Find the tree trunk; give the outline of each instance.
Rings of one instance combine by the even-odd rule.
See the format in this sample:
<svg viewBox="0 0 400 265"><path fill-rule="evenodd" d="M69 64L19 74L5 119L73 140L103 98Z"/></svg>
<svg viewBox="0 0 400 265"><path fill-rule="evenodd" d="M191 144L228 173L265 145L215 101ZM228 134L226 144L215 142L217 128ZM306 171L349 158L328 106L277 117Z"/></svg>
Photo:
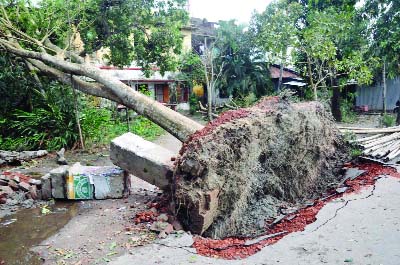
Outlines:
<svg viewBox="0 0 400 265"><path fill-rule="evenodd" d="M99 94L108 95L117 101L134 110L138 113L148 118L160 126L180 140L185 141L191 134L204 127L200 124L166 107L152 99L140 93L135 91L117 79L105 73L96 67L89 64L81 64L68 62L57 57L43 52L34 52L15 47L9 42L0 39L0 43L10 52L20 57L35 59L54 66L62 70L58 71L59 77L68 82L68 78L62 75L66 73L71 73L77 75L85 76L93 79L102 85L86 85L84 81L75 79L78 86L81 82L85 87L82 91L86 93L94 92ZM69 78L69 82L73 82L74 79ZM46 71L52 71L51 67Z"/></svg>
<svg viewBox="0 0 400 265"><path fill-rule="evenodd" d="M382 92L383 96L383 113L386 114L386 94L387 90L386 83L386 62L384 61L382 74L383 90Z"/></svg>
<svg viewBox="0 0 400 265"><path fill-rule="evenodd" d="M340 122L342 120L342 116L340 108L340 87L338 86L338 82L337 78L336 73L333 73L331 76L331 84L333 92L331 100L331 106L332 114L336 121Z"/></svg>
<svg viewBox="0 0 400 265"><path fill-rule="evenodd" d="M282 87L283 71L283 63L281 59L280 67L280 71L278 85L277 91L279 92L280 91Z"/></svg>
<svg viewBox="0 0 400 265"><path fill-rule="evenodd" d="M314 85L314 82L312 76L311 62L309 57L307 54L307 65L309 77L311 88L312 86L314 96L314 100L316 101L318 100L317 91L317 87L318 86Z"/></svg>

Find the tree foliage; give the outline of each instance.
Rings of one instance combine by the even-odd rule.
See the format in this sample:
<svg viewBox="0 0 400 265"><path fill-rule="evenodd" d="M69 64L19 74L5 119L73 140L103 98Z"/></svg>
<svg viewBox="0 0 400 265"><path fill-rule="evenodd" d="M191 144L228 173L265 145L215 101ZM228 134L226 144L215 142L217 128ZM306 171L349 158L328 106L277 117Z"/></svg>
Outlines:
<svg viewBox="0 0 400 265"><path fill-rule="evenodd" d="M272 84L270 78L268 66L264 56L259 51L252 40L252 35L246 31L244 25L238 25L232 20L227 22L221 22L217 31L217 36L215 46L219 54L216 58L216 63L223 66L222 73L220 78L217 83L219 91L226 95L233 95L234 97L243 96L254 93L258 98L272 92Z"/></svg>
<svg viewBox="0 0 400 265"><path fill-rule="evenodd" d="M101 49L106 49L109 63L118 66L130 65L134 61L146 70L150 70L155 63L162 72L176 68L176 60L170 53L180 54L182 42L180 29L187 21L187 13L183 8L184 0L162 1L120 0L116 1L104 0L89 0L85 1L77 0L64 1L60 0L42 0L34 4L30 1L24 0L2 0L0 4L3 9L3 14L0 20L0 30L2 35L6 35L6 31L11 31L14 35L24 38L24 47L34 50L38 50L43 42L47 39L67 51L73 47L69 47L71 37L74 41L79 38L83 41L82 54L90 54Z"/></svg>
<svg viewBox="0 0 400 265"><path fill-rule="evenodd" d="M361 14L364 21L369 24L368 31L368 35L371 39L369 56L376 56L380 58L380 69L383 61L387 62L387 68L389 76L393 77L400 73L400 1L384 0L369 0L371 1L366 1Z"/></svg>

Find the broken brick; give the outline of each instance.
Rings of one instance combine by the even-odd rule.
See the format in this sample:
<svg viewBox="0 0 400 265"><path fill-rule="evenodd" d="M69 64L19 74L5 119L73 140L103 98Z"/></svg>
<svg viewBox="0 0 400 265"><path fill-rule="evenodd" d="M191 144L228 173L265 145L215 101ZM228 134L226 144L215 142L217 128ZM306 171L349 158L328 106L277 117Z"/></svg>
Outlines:
<svg viewBox="0 0 400 265"><path fill-rule="evenodd" d="M14 193L13 189L12 189L8 186L0 186L0 194L3 194L4 197L4 194L6 198L7 197L13 194Z"/></svg>
<svg viewBox="0 0 400 265"><path fill-rule="evenodd" d="M28 192L30 189L31 185L29 183L23 182L21 182L17 185L21 188L20 189L26 192Z"/></svg>
<svg viewBox="0 0 400 265"><path fill-rule="evenodd" d="M30 196L33 200L37 200L38 199L37 188L35 185L29 187L29 192Z"/></svg>

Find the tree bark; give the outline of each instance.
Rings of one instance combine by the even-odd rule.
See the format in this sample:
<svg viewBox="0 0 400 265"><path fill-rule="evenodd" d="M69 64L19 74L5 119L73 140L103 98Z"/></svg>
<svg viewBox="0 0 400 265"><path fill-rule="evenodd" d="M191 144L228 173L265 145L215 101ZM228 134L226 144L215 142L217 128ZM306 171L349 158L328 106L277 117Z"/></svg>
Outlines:
<svg viewBox="0 0 400 265"><path fill-rule="evenodd" d="M331 102L331 106L332 114L336 121L340 122L342 120L342 116L340 108L340 89L338 85L338 82L337 77L335 73L332 73L331 78L331 84L333 93L332 95Z"/></svg>
<svg viewBox="0 0 400 265"><path fill-rule="evenodd" d="M280 91L282 86L283 72L283 63L281 59L280 67L280 71L278 85L277 91L279 92Z"/></svg>
<svg viewBox="0 0 400 265"><path fill-rule="evenodd" d="M309 77L310 83L313 90L314 98L315 102L316 101L318 100L317 92L317 88L315 84L314 86L314 82L312 76L311 62L309 57L307 54L307 65Z"/></svg>
<svg viewBox="0 0 400 265"><path fill-rule="evenodd" d="M135 91L120 81L97 68L89 64L81 64L68 62L46 53L42 52L35 52L16 47L6 40L0 39L0 44L10 52L20 57L35 59L45 63L50 64L60 69L65 73L70 73L77 75L85 76L93 79L103 86L101 90L96 87L96 91L103 94L110 94L117 98L119 102L148 118L160 126L180 140L185 141L191 134L204 127L196 122L166 107L152 99L140 93ZM88 89L86 85L86 92L93 91ZM74 81L70 77L70 82ZM103 88L107 93L103 93ZM66 77L59 76L61 79Z"/></svg>
<svg viewBox="0 0 400 265"><path fill-rule="evenodd" d="M386 114L386 94L387 90L386 81L386 62L384 61L382 74L383 90L382 92L383 96L383 113Z"/></svg>

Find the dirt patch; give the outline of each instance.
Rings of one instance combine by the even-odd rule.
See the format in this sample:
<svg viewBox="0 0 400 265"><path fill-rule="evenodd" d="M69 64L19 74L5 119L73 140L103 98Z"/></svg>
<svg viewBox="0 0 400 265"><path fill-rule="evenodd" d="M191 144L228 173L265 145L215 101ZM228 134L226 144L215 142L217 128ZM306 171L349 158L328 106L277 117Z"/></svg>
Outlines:
<svg viewBox="0 0 400 265"><path fill-rule="evenodd" d="M317 102L292 104L284 100L273 97L264 100L254 107L236 112L229 112L208 125L185 143L178 160L175 175L175 188L176 208L180 219L188 229L197 234L202 234L215 238L222 238L232 236L248 236L262 234L265 230L265 223L270 219L276 218L280 207L300 202L317 196L339 182L339 170L345 161L349 159L348 150L337 130L331 117Z"/></svg>

